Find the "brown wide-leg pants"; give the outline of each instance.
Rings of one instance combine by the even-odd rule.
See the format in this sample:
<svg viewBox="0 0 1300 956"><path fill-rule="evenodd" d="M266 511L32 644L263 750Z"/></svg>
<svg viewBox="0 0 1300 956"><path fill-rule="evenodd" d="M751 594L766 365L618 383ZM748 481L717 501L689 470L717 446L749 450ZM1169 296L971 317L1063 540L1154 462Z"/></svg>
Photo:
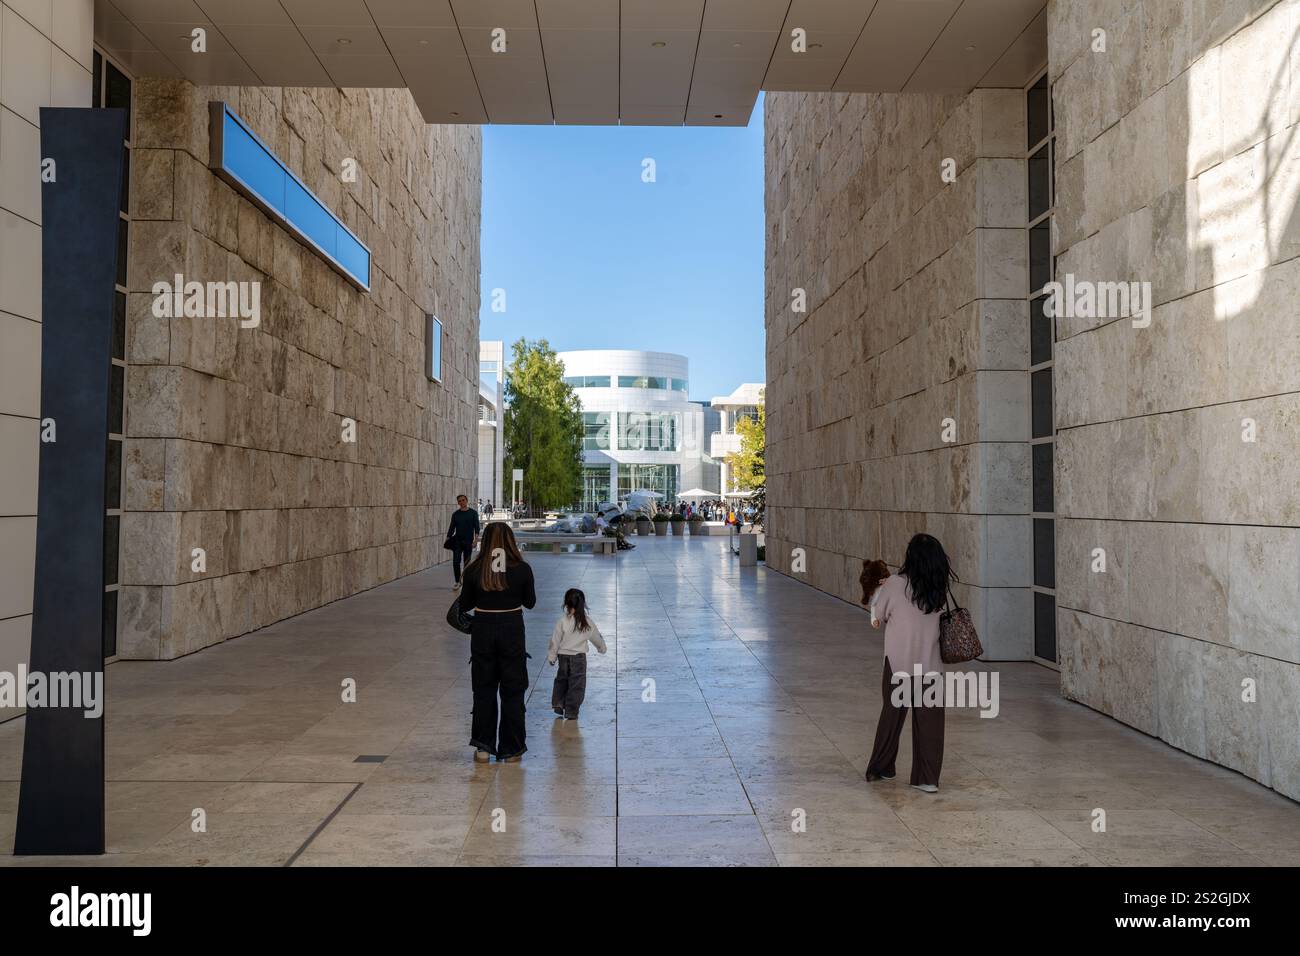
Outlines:
<svg viewBox="0 0 1300 956"><path fill-rule="evenodd" d="M940 692L940 705L912 707L912 756L911 785L923 784L938 785L943 755L945 716ZM867 769L868 774L894 775L901 733L907 717L908 706L896 706L891 698L894 689L890 661L885 658L882 679L882 707L877 727L873 751Z"/></svg>

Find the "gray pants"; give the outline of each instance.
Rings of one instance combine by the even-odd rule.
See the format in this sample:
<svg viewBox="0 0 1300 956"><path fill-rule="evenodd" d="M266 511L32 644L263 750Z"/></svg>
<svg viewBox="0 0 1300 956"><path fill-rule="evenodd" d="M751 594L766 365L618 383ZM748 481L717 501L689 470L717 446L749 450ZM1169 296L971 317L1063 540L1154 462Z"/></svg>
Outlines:
<svg viewBox="0 0 1300 956"><path fill-rule="evenodd" d="M552 708L558 713L563 712L564 716L570 719L576 718L585 697L587 661L585 652L571 655L559 655L552 695Z"/></svg>

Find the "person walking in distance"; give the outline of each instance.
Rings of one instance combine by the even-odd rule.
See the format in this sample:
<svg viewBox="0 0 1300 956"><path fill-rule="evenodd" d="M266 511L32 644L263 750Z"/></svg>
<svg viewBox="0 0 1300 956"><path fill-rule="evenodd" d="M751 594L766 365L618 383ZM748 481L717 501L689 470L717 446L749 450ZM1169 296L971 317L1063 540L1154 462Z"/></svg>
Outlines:
<svg viewBox="0 0 1300 956"><path fill-rule="evenodd" d="M452 543L452 561L454 580L454 590L461 588L462 564L468 562L481 530L478 512L468 506L468 497L462 494L457 497L457 509L452 513L448 536Z"/></svg>

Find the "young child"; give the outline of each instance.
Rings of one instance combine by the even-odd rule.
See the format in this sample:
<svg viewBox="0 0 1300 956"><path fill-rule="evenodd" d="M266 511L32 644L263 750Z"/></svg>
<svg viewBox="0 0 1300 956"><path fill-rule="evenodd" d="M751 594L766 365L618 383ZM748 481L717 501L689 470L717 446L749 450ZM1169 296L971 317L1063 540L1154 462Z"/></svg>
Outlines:
<svg viewBox="0 0 1300 956"><path fill-rule="evenodd" d="M553 688L552 707L557 716L570 720L576 719L585 696L586 678L586 652L588 641L602 654L606 653L607 647L598 629L587 615L585 595L580 589L570 588L564 595L564 614L555 624L548 648L548 664L559 664Z"/></svg>

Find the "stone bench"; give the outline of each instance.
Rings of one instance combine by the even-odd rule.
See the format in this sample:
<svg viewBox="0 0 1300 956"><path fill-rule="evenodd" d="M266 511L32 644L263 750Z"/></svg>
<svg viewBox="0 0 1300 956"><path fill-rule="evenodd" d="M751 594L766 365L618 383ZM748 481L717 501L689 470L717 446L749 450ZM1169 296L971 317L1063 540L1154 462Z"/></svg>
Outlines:
<svg viewBox="0 0 1300 956"><path fill-rule="evenodd" d="M615 554L617 550L617 539L600 535L586 535L561 533L531 532L524 531L517 534L517 539L520 544L551 544L551 552L557 554L562 553L562 544L590 545L594 554Z"/></svg>

